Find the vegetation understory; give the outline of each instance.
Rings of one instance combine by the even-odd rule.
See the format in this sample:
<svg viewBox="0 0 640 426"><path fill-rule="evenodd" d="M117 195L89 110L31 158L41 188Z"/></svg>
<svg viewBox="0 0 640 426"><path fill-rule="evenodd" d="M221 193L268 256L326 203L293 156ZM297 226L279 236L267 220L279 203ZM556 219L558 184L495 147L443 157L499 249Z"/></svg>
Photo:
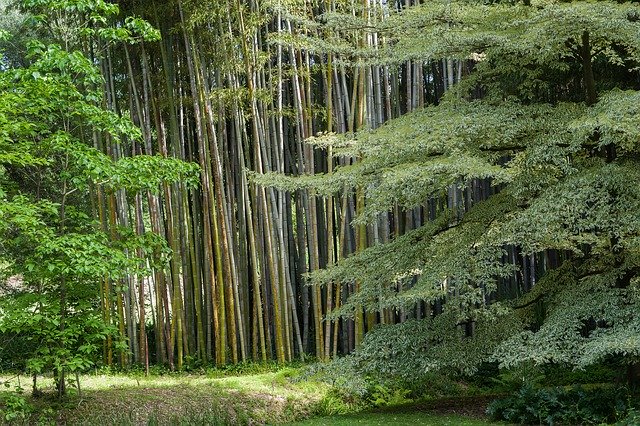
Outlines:
<svg viewBox="0 0 640 426"><path fill-rule="evenodd" d="M282 424L319 425L381 424L389 426L411 424L440 425L485 425L497 420L527 424L604 424L635 425L640 418L638 396L616 382L616 371L609 366L602 365L580 372L560 368L522 369L496 374L492 367L474 376L423 375L412 384L398 382L336 383L330 375L320 372L327 366L315 364L283 367L274 364L241 364L225 368L200 368L188 373L176 373L156 368L146 377L143 371L116 372L104 369L80 376L81 390L70 386L69 394L62 400L57 396L54 380L50 377L37 377L37 392L32 391L33 377L0 375L8 389L0 392L0 422L9 424L130 425L200 424L205 425Z"/></svg>
<svg viewBox="0 0 640 426"><path fill-rule="evenodd" d="M292 369L287 368L277 371L256 373L249 375L231 375L212 371L207 374L165 374L146 377L142 374L116 374L98 371L81 377L81 395L74 388L65 400L58 400L54 391L55 387L52 378L39 378L39 387L44 391L36 397L30 396L22 413L17 412L13 423L47 423L120 425L163 424L254 424L287 422L307 417L326 391L327 385L315 383L292 384L287 378L296 372ZM31 385L31 377L21 377L22 386ZM10 382L17 385L15 376Z"/></svg>
<svg viewBox="0 0 640 426"><path fill-rule="evenodd" d="M164 424L217 424L224 425L297 423L304 424L350 424L354 423L374 424L377 420L399 424L419 420L425 424L487 424L484 413L490 397L483 396L436 399L415 404L387 405L383 408L363 403L353 406L351 401L340 401L327 396L329 387L325 384L293 384L285 379L292 371L285 371L245 376L211 377L200 375L181 375L145 377L126 375L96 374L81 377L83 385L81 398L74 392L63 401L59 401L54 393L52 380L40 380L52 390L27 399L22 411L12 412L16 415L11 421L3 420L8 424L133 425Z"/></svg>

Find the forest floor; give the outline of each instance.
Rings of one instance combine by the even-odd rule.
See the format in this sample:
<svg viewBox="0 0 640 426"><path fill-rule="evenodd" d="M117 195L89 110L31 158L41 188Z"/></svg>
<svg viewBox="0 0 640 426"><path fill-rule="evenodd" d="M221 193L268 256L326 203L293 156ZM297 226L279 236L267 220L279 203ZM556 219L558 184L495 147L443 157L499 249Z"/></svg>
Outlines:
<svg viewBox="0 0 640 426"><path fill-rule="evenodd" d="M32 410L29 417L13 424L126 425L175 425L208 424L212 425L261 424L278 424L298 421L300 425L325 425L378 424L387 426L411 424L440 425L484 425L489 423L482 419L488 401L484 398L458 399L445 399L360 413L318 417L327 411L322 402L329 389L328 385L315 382L289 380L298 373L293 367L257 374L231 376L214 374L170 374L146 377L142 375L96 374L80 376L81 394L75 388L64 402L60 402L54 397L52 379L39 379L38 386L45 392L38 398L27 398ZM21 376L20 383L27 394L31 384L27 377ZM17 376L10 379L11 389L17 384ZM0 377L1 383L9 377Z"/></svg>

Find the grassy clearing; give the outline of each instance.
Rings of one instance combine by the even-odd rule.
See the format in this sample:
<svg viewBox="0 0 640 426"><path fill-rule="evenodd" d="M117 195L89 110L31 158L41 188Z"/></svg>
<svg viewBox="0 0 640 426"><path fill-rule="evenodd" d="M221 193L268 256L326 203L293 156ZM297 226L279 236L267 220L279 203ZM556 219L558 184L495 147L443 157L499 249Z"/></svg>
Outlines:
<svg viewBox="0 0 640 426"><path fill-rule="evenodd" d="M94 374L81 376L81 395L73 388L67 400L60 402L55 397L53 380L49 378L38 378L38 387L45 392L40 398L27 398L34 409L28 417L13 424L122 425L213 425L278 424L287 423L305 425L346 425L359 424L392 426L409 424L474 426L489 424L477 418L482 417L487 401L483 396L439 399L401 406L388 407L372 412L353 413L368 407L361 404L353 404L336 397L327 384L309 381L291 382L301 371L295 368L282 368L253 374L233 375L238 373L213 370L203 374L169 374L146 377L134 374ZM19 382L28 394L32 381L26 376L10 378L0 376L0 382L9 380L12 389Z"/></svg>
<svg viewBox="0 0 640 426"><path fill-rule="evenodd" d="M124 375L89 375L81 377L81 398L76 392L64 402L58 402L53 395L53 380L39 377L38 384L46 392L42 397L28 400L36 409L26 423L49 423L121 425L174 424L225 424L276 423L291 421L309 416L316 405L326 392L327 386L319 383L303 382L294 385L287 379L297 374L296 369L283 369L277 372L231 377L209 377L205 375L169 375L149 377L140 377ZM23 389L30 386L30 380L24 376L19 379ZM12 378L11 385L18 385L18 378ZM0 382L9 379L0 377Z"/></svg>

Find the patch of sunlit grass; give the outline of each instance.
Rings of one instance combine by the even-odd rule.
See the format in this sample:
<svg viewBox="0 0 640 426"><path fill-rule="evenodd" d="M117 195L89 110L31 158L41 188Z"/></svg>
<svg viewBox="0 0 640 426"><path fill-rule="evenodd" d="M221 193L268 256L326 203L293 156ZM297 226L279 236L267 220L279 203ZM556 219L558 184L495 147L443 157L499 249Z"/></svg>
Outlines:
<svg viewBox="0 0 640 426"><path fill-rule="evenodd" d="M223 424L272 423L306 417L312 410L313 405L322 398L328 388L326 384L304 382L294 383L288 379L297 374L296 368L283 368L278 371L269 371L258 374L237 376L200 374L170 374L146 376L139 374L103 374L99 371L80 376L81 397L73 387L69 388L70 396L63 402L56 401L53 378L49 377L37 377L38 388L44 392L43 398L30 398L37 412L54 407L55 415L53 421L71 424L170 424L177 419L186 424L192 423ZM8 381L12 390L18 383L29 395L32 379L26 376L0 377L1 381Z"/></svg>

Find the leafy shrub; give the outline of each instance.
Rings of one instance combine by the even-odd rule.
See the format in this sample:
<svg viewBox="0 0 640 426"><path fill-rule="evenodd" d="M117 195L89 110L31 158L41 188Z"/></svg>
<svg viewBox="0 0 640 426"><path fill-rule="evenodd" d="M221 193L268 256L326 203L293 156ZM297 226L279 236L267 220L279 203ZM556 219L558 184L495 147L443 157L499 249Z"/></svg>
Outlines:
<svg viewBox="0 0 640 426"><path fill-rule="evenodd" d="M607 387L585 388L581 386L576 386L569 388L537 388L530 384L524 384L516 394L510 397L493 401L486 411L493 420L503 420L514 423L527 424L547 424L552 425L556 423L581 424L590 424L609 423L614 421L626 412L628 395L625 389L621 388Z"/></svg>
<svg viewBox="0 0 640 426"><path fill-rule="evenodd" d="M493 391L507 393L515 392L517 391L527 384L533 386L539 386L543 383L548 384L546 377L540 367L533 364L524 362L513 368L499 370L499 373L494 377L490 379L491 383L490 387Z"/></svg>
<svg viewBox="0 0 640 426"><path fill-rule="evenodd" d="M368 394L371 384L356 368L354 364L354 358L350 356L347 356L333 360L329 363L317 363L309 365L300 376L297 380L314 380L328 383L338 390L339 393L360 398L364 398Z"/></svg>
<svg viewBox="0 0 640 426"><path fill-rule="evenodd" d="M297 380L303 380L308 379L322 381L332 386L325 396L321 399L314 410L316 415L330 415L352 413L367 408L402 404L412 402L415 395L424 392L424 382L414 381L410 386L406 386L409 382L393 377L383 381L378 377L365 376L356 366L354 357L346 356L335 360L329 363L319 363L308 366Z"/></svg>
<svg viewBox="0 0 640 426"><path fill-rule="evenodd" d="M387 377L365 375L358 367L356 358L352 356L347 356L333 360L329 363L318 363L309 365L292 381L309 380L325 382L332 386L331 390L319 404L316 414L324 414L328 415L352 412L365 408L388 406L405 404L417 400L429 399L455 395L468 394L469 389L454 378L439 372L426 372L415 376L410 380L402 377L391 375Z"/></svg>
<svg viewBox="0 0 640 426"><path fill-rule="evenodd" d="M346 414L360 411L366 408L368 404L365 398L341 388L332 387L325 395L314 407L313 414L319 416L324 416Z"/></svg>
<svg viewBox="0 0 640 426"><path fill-rule="evenodd" d="M19 420L27 419L33 410L33 407L28 403L26 398L23 394L23 389L16 387L15 390L6 392L0 394L0 423L10 423ZM5 382L5 386L9 387L9 384Z"/></svg>
<svg viewBox="0 0 640 426"><path fill-rule="evenodd" d="M370 393L369 401L376 407L399 405L409 403L414 401L408 396L412 393L410 389L398 388L391 388L378 384L373 386L373 388Z"/></svg>

